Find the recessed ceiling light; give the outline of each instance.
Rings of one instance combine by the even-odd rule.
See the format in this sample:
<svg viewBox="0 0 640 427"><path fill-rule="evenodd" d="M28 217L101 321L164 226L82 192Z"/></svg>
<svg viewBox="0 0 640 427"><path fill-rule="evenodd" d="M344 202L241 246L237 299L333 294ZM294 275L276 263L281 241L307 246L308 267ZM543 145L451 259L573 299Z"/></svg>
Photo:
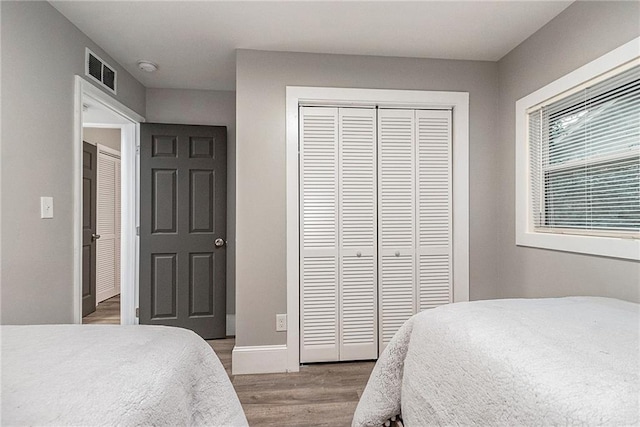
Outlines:
<svg viewBox="0 0 640 427"><path fill-rule="evenodd" d="M152 62L144 60L141 60L137 62L138 67L142 70L148 72L153 72L157 71L158 67L158 65Z"/></svg>

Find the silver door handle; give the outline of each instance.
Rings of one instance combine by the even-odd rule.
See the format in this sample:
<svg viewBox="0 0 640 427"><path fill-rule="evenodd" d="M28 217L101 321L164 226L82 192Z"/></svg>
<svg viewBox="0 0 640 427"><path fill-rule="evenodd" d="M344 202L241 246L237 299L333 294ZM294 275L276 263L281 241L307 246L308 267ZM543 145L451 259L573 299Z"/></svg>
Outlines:
<svg viewBox="0 0 640 427"><path fill-rule="evenodd" d="M225 245L225 241L221 238L217 238L214 243L216 247L221 247Z"/></svg>
<svg viewBox="0 0 640 427"><path fill-rule="evenodd" d="M92 241L93 241L97 240L101 238L101 235L97 234L92 234Z"/></svg>

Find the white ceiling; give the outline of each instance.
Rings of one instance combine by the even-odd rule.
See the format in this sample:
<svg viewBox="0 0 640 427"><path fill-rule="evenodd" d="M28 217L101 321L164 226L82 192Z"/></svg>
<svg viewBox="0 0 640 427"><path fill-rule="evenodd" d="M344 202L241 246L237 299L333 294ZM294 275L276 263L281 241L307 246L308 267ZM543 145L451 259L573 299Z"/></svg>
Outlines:
<svg viewBox="0 0 640 427"><path fill-rule="evenodd" d="M52 5L106 51L147 87L162 88L235 90L235 49L249 49L325 53L478 60L497 61L567 7L572 1L422 1L416 2L394 1L324 1L159 1L51 1ZM141 59L151 60L161 67L156 73L150 74L139 71L135 63Z"/></svg>

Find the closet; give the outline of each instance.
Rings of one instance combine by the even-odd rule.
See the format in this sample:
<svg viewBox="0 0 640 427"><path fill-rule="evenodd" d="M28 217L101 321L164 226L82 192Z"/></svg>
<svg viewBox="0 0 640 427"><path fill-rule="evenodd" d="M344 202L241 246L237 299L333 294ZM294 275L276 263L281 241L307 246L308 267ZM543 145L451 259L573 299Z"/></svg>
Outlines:
<svg viewBox="0 0 640 427"><path fill-rule="evenodd" d="M96 273L96 301L100 302L120 294L120 280L121 208L121 169L120 152L98 144L97 183L97 233L101 237L97 240Z"/></svg>
<svg viewBox="0 0 640 427"><path fill-rule="evenodd" d="M301 363L375 359L401 325L416 312L452 301L451 168L451 111L372 108L326 107L300 107L300 284L300 359Z"/></svg>

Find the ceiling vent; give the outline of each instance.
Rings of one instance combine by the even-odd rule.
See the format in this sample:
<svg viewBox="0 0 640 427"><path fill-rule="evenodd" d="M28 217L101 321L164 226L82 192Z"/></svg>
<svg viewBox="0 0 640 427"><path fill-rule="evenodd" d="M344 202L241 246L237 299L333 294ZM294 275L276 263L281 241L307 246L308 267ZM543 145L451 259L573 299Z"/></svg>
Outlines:
<svg viewBox="0 0 640 427"><path fill-rule="evenodd" d="M106 63L88 48L86 48L85 69L85 75L98 83L103 87L111 92L115 95L116 93L116 79L117 73L114 68Z"/></svg>

